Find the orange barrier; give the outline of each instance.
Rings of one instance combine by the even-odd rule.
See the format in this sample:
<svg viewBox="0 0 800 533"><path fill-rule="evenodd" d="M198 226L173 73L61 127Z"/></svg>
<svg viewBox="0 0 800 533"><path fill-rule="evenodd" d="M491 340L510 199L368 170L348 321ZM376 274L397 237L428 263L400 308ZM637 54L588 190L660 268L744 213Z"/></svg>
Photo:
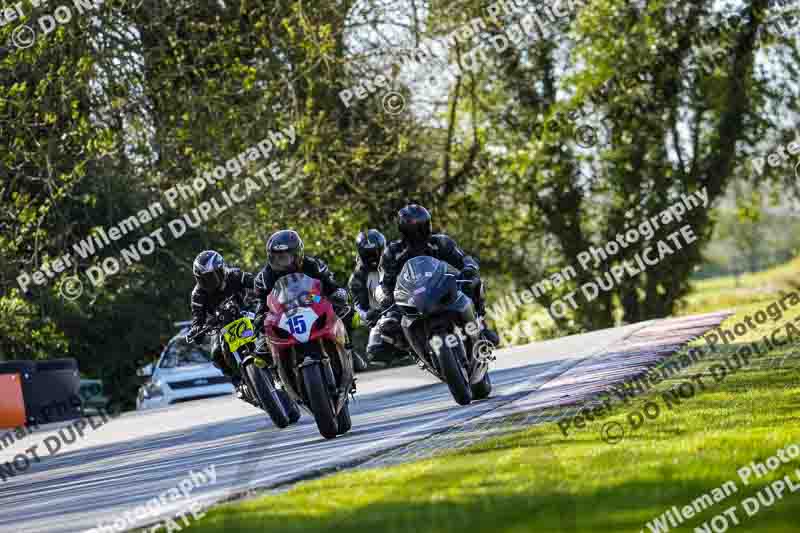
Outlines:
<svg viewBox="0 0 800 533"><path fill-rule="evenodd" d="M19 374L0 374L0 428L14 428L22 426L26 423L26 412L20 376Z"/></svg>

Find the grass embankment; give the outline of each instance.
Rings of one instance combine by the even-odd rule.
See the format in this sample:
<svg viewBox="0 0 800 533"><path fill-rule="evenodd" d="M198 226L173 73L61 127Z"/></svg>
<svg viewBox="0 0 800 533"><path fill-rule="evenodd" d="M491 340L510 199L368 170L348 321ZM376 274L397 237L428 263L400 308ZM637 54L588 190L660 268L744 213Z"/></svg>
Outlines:
<svg viewBox="0 0 800 533"><path fill-rule="evenodd" d="M780 501L748 518L740 502L774 480L789 474L799 484L800 457L746 487L736 474L739 468L755 460L763 461L791 443L800 444L798 420L800 393L800 358L791 344L751 357L751 363L717 383L708 376L708 388L671 409L666 409L660 393L732 355L737 346L729 346L678 376L660 384L656 390L625 405L616 405L612 416L564 436L552 422L432 459L385 469L345 473L301 484L286 493L219 507L193 526L192 531L327 531L341 533L432 531L470 532L590 531L594 533L650 530L646 524L674 506L681 508L728 481L734 481L739 491L671 531L692 531L734 505L739 523L732 531L784 532L800 530L800 492L786 493ZM738 313L723 325L729 327L775 300L780 289L789 290L800 278L800 261L774 271L745 278L738 290L731 279L701 282L683 313L705 312L724 307L736 307ZM740 346L800 317L800 305L790 309L778 322L772 320L736 340ZM647 400L660 404L660 415L631 432L627 414L641 408ZM618 421L629 430L624 440L613 446L599 438L602 424Z"/></svg>
<svg viewBox="0 0 800 533"><path fill-rule="evenodd" d="M781 291L788 291L800 289L800 257L790 262L766 271L752 274L747 274L737 278L730 276L711 279L697 282L692 285L692 291L685 301L685 305L681 309L679 314L695 314L729 308L737 308L748 303L769 302L779 297Z"/></svg>

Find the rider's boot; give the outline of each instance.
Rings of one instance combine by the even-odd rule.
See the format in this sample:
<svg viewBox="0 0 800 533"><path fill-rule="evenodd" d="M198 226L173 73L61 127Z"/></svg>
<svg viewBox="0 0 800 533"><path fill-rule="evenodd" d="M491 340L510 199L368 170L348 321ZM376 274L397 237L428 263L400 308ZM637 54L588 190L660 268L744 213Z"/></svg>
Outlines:
<svg viewBox="0 0 800 533"><path fill-rule="evenodd" d="M233 385L235 389L235 394L238 399L250 404L256 407L259 407L251 397L252 396L245 391L245 386L246 386L240 376L233 373L230 377Z"/></svg>
<svg viewBox="0 0 800 533"><path fill-rule="evenodd" d="M495 347L499 346L500 340L499 335L494 330L490 328L485 317L485 305L483 300L481 299L476 309L477 321L480 328L479 338L480 338L489 342Z"/></svg>
<svg viewBox="0 0 800 533"><path fill-rule="evenodd" d="M367 359L351 347L349 349L352 357L354 372L362 372L368 369L368 363Z"/></svg>
<svg viewBox="0 0 800 533"><path fill-rule="evenodd" d="M237 375L232 375L231 380L234 387L237 398L244 401L247 401L244 392L242 385L242 379Z"/></svg>
<svg viewBox="0 0 800 533"><path fill-rule="evenodd" d="M241 386L237 386L236 389L236 395L237 399L250 403L248 399L246 394Z"/></svg>
<svg viewBox="0 0 800 533"><path fill-rule="evenodd" d="M500 342L499 336L493 329L489 328L488 323L485 318L486 314L486 304L483 285L482 283L474 297L475 308L478 324L481 329L479 336L480 338L489 342L495 347L499 346Z"/></svg>
<svg viewBox="0 0 800 533"><path fill-rule="evenodd" d="M219 353L214 353L212 361L215 366L222 371L223 375L229 377L234 388L237 398L244 401L248 401L246 396L242 388L242 380L239 374L233 371L220 349Z"/></svg>

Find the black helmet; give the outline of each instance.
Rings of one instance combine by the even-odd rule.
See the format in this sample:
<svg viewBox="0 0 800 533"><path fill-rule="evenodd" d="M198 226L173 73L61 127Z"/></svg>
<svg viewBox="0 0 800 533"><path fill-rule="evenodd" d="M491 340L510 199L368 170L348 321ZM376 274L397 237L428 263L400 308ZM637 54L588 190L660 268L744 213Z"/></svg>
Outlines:
<svg viewBox="0 0 800 533"><path fill-rule="evenodd" d="M207 291L215 291L219 289L223 286L225 277L224 273L225 265L224 259L218 252L211 250L207 250L200 253L193 262L193 274L199 286Z"/></svg>
<svg viewBox="0 0 800 533"><path fill-rule="evenodd" d="M410 244L419 246L427 243L432 233L431 224L431 214L423 207L416 204L410 204L403 208L398 213L398 229L403 236Z"/></svg>
<svg viewBox="0 0 800 533"><path fill-rule="evenodd" d="M302 240L297 232L293 230L281 230L273 234L269 239L266 246L269 266L276 272L297 272L301 269L304 257L304 246Z"/></svg>
<svg viewBox="0 0 800 533"><path fill-rule="evenodd" d="M356 243L358 254L364 264L371 268L377 268L386 243L386 239L382 233L375 229L370 229L366 232L360 232L356 239Z"/></svg>

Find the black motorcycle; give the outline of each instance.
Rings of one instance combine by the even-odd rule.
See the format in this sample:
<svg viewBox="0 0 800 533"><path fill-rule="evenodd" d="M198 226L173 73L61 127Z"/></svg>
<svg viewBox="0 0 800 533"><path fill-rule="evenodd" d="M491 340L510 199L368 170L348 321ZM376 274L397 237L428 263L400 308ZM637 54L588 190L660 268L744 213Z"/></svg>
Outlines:
<svg viewBox="0 0 800 533"><path fill-rule="evenodd" d="M492 344L480 338L477 318L473 302L459 287L470 282L458 280L458 270L445 262L429 256L419 256L406 262L397 280L394 293L395 304L402 314L401 327L419 365L447 384L456 402L461 405L467 405L474 399L485 399L491 394L492 385L488 371L489 361L494 360ZM461 328L461 335L456 331L456 327Z"/></svg>
<svg viewBox="0 0 800 533"><path fill-rule="evenodd" d="M229 297L218 306L213 317L207 326L200 331L197 335L215 334L227 360L241 379L241 389L244 400L266 411L275 425L280 428L284 428L298 421L301 415L297 404L291 400L285 390L275 387L280 380L273 366L269 366L265 360L255 351L256 341L254 330L252 313L242 311L234 297Z"/></svg>

